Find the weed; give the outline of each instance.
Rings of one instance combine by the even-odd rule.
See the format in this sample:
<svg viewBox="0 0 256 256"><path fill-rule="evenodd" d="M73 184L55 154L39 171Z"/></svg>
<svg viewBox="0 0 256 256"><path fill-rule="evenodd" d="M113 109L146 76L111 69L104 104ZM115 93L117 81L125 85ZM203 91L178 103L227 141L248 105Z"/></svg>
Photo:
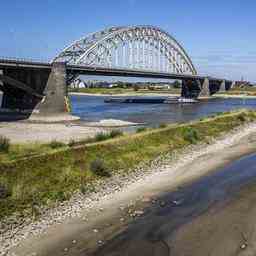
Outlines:
<svg viewBox="0 0 256 256"><path fill-rule="evenodd" d="M60 148L66 146L65 143L54 140L52 141L48 144L50 148L55 149Z"/></svg>
<svg viewBox="0 0 256 256"><path fill-rule="evenodd" d="M245 117L244 113L242 113L238 115L238 117L239 121L244 122L246 121L246 117Z"/></svg>
<svg viewBox="0 0 256 256"><path fill-rule="evenodd" d="M6 185L4 185L0 184L0 199L4 199L10 196L11 196L11 192Z"/></svg>
<svg viewBox="0 0 256 256"><path fill-rule="evenodd" d="M161 123L159 126L159 128L166 128L168 125L165 123Z"/></svg>
<svg viewBox="0 0 256 256"><path fill-rule="evenodd" d="M119 130L112 130L109 135L112 139L113 138L123 136L123 132Z"/></svg>
<svg viewBox="0 0 256 256"><path fill-rule="evenodd" d="M136 131L136 133L139 133L144 132L148 129L145 127L139 127Z"/></svg>
<svg viewBox="0 0 256 256"><path fill-rule="evenodd" d="M9 151L10 146L10 142L9 138L3 137L5 136L0 136L0 153L8 153Z"/></svg>
<svg viewBox="0 0 256 256"><path fill-rule="evenodd" d="M73 146L77 145L77 141L76 141L73 139L71 139L68 143L69 148L70 147L74 147Z"/></svg>
<svg viewBox="0 0 256 256"><path fill-rule="evenodd" d="M91 162L90 166L90 170L96 175L102 177L109 177L111 176L109 171L107 169L105 165L105 163L102 159L98 158L97 158Z"/></svg>
<svg viewBox="0 0 256 256"><path fill-rule="evenodd" d="M196 129L191 127L185 127L183 130L183 138L187 141L192 144L194 144L199 140L199 136L198 133Z"/></svg>

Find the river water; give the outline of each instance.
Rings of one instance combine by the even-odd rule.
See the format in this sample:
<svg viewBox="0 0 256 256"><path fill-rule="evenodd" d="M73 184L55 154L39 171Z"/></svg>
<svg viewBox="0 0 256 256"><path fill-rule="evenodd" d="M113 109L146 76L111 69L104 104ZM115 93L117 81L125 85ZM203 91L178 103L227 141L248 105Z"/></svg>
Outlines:
<svg viewBox="0 0 256 256"><path fill-rule="evenodd" d="M128 121L138 123L145 123L149 126L156 126L162 123L184 122L196 119L218 113L242 108L256 109L256 99L228 98L230 99L214 98L194 104L181 105L177 104L146 104L112 103L104 103L104 99L109 97L98 96L76 95L71 95L72 111L73 114L78 116L85 121L98 121L104 119L115 119Z"/></svg>

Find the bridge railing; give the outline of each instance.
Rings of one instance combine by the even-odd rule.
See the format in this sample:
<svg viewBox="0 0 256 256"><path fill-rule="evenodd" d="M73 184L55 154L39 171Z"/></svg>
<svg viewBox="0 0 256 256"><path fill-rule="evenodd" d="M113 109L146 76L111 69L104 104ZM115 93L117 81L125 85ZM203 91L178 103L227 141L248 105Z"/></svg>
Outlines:
<svg viewBox="0 0 256 256"><path fill-rule="evenodd" d="M38 63L42 63L49 64L50 62L50 60L42 59L36 58L38 59L32 58L28 58L14 57L0 56L0 61L5 62L3 61L10 62L21 62Z"/></svg>

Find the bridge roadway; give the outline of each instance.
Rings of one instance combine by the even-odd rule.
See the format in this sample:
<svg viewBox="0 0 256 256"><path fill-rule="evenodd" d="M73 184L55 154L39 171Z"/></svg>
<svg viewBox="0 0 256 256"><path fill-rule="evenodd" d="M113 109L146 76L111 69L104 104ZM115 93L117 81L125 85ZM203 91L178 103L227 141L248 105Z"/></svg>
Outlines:
<svg viewBox="0 0 256 256"><path fill-rule="evenodd" d="M154 78L167 79L177 79L182 81L182 88L181 97L196 98L202 96L209 96L220 90L229 90L232 86L232 81L219 78L187 74L167 73L148 70L113 68L96 67L80 65L71 65L61 62L50 63L22 60L0 59L0 90L4 92L2 106L5 110L14 109L28 113L46 115L54 114L54 115L68 112L69 106L67 95L67 87L71 80L80 75L114 76L133 77Z"/></svg>
<svg viewBox="0 0 256 256"><path fill-rule="evenodd" d="M80 65L66 65L67 74L88 75L111 76L133 77L154 78L166 79L187 80L203 80L207 78L212 81L216 81L220 82L224 80L227 82L232 82L232 81L214 77L199 75L184 74L170 73L160 72L148 70L148 71L136 69L109 68L101 67L96 67ZM27 69L44 69L51 70L52 68L52 63L21 60L0 59L0 68L7 67L16 67Z"/></svg>

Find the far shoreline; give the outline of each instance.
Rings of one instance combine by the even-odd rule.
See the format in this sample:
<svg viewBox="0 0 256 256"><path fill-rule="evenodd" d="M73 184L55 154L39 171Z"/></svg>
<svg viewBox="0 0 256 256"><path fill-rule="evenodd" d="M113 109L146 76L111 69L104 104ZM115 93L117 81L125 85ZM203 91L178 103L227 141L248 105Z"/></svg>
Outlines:
<svg viewBox="0 0 256 256"><path fill-rule="evenodd" d="M162 96L171 97L179 97L180 95L181 94L167 93L158 93L154 92L150 93L145 92L139 93L134 92L133 94L132 92L126 93L114 94L108 93L110 94L94 93L74 92L69 92L68 94L72 96L74 95L81 96L87 96L106 97L123 97L132 96L130 97L137 96L153 96L158 97ZM224 94L215 94L207 98L209 99L222 98L226 99L231 98L250 99L256 99L256 96L239 94L240 95Z"/></svg>

